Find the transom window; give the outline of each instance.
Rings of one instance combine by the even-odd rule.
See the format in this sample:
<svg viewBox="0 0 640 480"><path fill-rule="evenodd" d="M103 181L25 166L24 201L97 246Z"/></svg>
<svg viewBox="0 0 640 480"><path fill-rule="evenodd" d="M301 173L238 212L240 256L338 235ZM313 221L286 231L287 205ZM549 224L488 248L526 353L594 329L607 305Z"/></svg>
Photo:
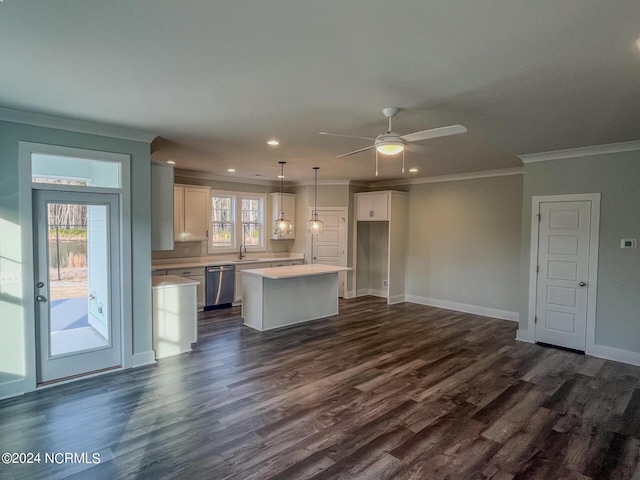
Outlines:
<svg viewBox="0 0 640 480"><path fill-rule="evenodd" d="M212 191L211 204L211 236L208 249L208 253L219 253L235 251L242 245L248 250L253 250L257 251L265 249L265 211L266 195L253 193L218 191Z"/></svg>

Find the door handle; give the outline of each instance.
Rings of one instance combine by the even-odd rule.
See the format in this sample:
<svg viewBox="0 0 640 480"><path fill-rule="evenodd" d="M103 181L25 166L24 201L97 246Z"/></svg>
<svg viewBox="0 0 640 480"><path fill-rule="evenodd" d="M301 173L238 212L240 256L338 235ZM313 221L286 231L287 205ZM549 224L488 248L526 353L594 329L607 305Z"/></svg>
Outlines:
<svg viewBox="0 0 640 480"><path fill-rule="evenodd" d="M586 283L584 282L579 282L579 283L578 285L582 287L586 286Z"/></svg>
<svg viewBox="0 0 640 480"><path fill-rule="evenodd" d="M44 287L44 283L40 281L41 282L37 282L36 285L37 288L42 288Z"/></svg>
<svg viewBox="0 0 640 480"><path fill-rule="evenodd" d="M41 302L46 302L47 300L47 298L43 295L40 295L36 296L36 301Z"/></svg>

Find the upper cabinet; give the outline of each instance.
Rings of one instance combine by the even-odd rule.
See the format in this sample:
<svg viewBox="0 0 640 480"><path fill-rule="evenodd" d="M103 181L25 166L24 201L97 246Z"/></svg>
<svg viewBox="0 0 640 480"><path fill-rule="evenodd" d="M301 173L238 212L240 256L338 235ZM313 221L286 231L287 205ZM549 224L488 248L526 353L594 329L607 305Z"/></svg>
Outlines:
<svg viewBox="0 0 640 480"><path fill-rule="evenodd" d="M275 240L288 239L295 239L295 215L296 209L295 205L296 199L296 194L289 194L285 193L283 197L283 203L285 218L289 220L293 223L294 227L291 233L286 235L276 235L273 231L273 222L278 219L281 211L281 201L280 203L281 194L278 192L270 194L270 200L272 216L272 224L271 228L272 233L271 238Z"/></svg>
<svg viewBox="0 0 640 480"><path fill-rule="evenodd" d="M174 185L174 235L175 241L202 241L207 240L209 227L210 205L210 188L204 187L185 185Z"/></svg>
<svg viewBox="0 0 640 480"><path fill-rule="evenodd" d="M172 194L174 182L174 170L172 166L168 164L159 162L151 162L151 236L152 250L172 250L174 247L174 236L173 201L174 199Z"/></svg>
<svg viewBox="0 0 640 480"><path fill-rule="evenodd" d="M371 193L361 193L355 194L356 202L356 220L363 221L384 221L389 220L389 200L390 192L375 192Z"/></svg>

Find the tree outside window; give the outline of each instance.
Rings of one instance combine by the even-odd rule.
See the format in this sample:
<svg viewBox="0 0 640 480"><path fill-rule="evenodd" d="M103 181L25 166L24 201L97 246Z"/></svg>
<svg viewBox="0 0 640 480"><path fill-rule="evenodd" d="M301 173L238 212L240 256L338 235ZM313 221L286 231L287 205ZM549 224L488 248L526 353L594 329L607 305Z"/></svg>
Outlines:
<svg viewBox="0 0 640 480"><path fill-rule="evenodd" d="M212 196L212 225L211 246L215 248L221 248L225 247L234 248L233 230L234 224L234 197L230 196Z"/></svg>
<svg viewBox="0 0 640 480"><path fill-rule="evenodd" d="M208 253L216 253L231 252L243 245L249 250L259 251L265 249L265 231L264 233L266 195L253 193L226 191L212 191L210 240L208 248Z"/></svg>
<svg viewBox="0 0 640 480"><path fill-rule="evenodd" d="M242 197L242 228L243 234L242 243L246 246L260 246L262 243L262 229L260 199L258 198Z"/></svg>

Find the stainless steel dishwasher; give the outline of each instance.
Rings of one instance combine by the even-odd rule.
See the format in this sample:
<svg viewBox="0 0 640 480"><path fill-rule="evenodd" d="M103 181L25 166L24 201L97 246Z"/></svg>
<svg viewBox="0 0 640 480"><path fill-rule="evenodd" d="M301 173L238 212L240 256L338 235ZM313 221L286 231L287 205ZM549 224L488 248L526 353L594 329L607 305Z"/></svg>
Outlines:
<svg viewBox="0 0 640 480"><path fill-rule="evenodd" d="M225 265L223 266L211 266L206 268L206 296L205 309L210 309L218 306L229 305L233 302L234 297L235 277L235 266L231 265Z"/></svg>

